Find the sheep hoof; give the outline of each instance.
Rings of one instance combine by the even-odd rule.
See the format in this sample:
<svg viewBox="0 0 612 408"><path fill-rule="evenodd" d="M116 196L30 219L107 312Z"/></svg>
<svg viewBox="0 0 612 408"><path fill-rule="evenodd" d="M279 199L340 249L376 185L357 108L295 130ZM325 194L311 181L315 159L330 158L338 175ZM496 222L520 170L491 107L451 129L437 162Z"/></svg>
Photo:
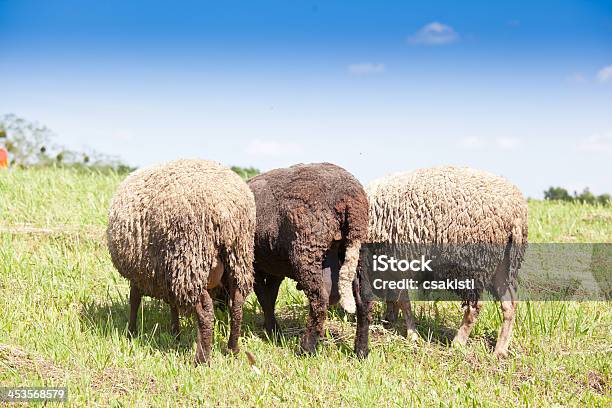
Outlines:
<svg viewBox="0 0 612 408"><path fill-rule="evenodd" d="M315 354L316 351L317 339L307 334L302 337L301 342L301 348L302 354L309 355Z"/></svg>
<svg viewBox="0 0 612 408"><path fill-rule="evenodd" d="M419 334L415 331L417 330L408 329L406 335L407 340L412 341L410 342L415 342L419 340Z"/></svg>
<svg viewBox="0 0 612 408"><path fill-rule="evenodd" d="M300 348L300 354L306 356L312 355L316 354L316 346L306 346L302 344Z"/></svg>
<svg viewBox="0 0 612 408"><path fill-rule="evenodd" d="M276 338L281 337L283 333L282 332L281 328L276 322L272 325L266 326L266 331L267 335L271 338Z"/></svg>
<svg viewBox="0 0 612 408"><path fill-rule="evenodd" d="M210 364L209 358L206 355L202 354L196 353L195 360L195 366Z"/></svg>
<svg viewBox="0 0 612 408"><path fill-rule="evenodd" d="M127 332L127 336L129 339L133 339L137 336L137 332L136 329L128 328Z"/></svg>
<svg viewBox="0 0 612 408"><path fill-rule="evenodd" d="M395 322L394 321L386 320L382 320L382 325L384 329L389 330L393 328Z"/></svg>
<svg viewBox="0 0 612 408"><path fill-rule="evenodd" d="M368 356L370 351L369 348L364 348L366 349L361 349L355 350L355 354L357 358L362 359L366 359Z"/></svg>
<svg viewBox="0 0 612 408"><path fill-rule="evenodd" d="M496 358L500 359L504 359L508 358L509 355L508 350L498 350L496 349L493 354Z"/></svg>
<svg viewBox="0 0 612 408"><path fill-rule="evenodd" d="M453 347L461 348L462 347L466 346L468 340L467 337L457 335L453 340L452 343Z"/></svg>

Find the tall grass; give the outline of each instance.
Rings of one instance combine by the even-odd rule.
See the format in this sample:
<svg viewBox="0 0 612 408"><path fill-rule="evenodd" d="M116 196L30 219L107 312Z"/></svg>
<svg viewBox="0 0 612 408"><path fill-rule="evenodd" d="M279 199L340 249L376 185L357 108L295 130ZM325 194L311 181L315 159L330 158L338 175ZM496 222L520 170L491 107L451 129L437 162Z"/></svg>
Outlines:
<svg viewBox="0 0 612 408"><path fill-rule="evenodd" d="M369 358L360 362L351 355L354 332L354 319L336 310L330 310L328 332L316 356L297 356L300 330L304 327L307 313L305 297L289 282L284 282L278 304L279 319L286 333L278 342L271 341L263 334L260 308L253 295L246 302L242 348L254 354L262 374L252 371L243 352L236 358L224 354L228 328L228 313L216 309L215 340L211 367L193 367L195 330L189 318L182 318L183 334L179 343L170 334L168 306L150 298L143 302L139 335L131 341L126 337L128 284L112 267L103 237L109 198L123 176L115 174L87 173L65 169L0 171L0 386L35 385L69 386L69 406L137 406L216 405L278 406L291 404L320 406L503 405L611 406L612 306L602 302L522 302L519 306L516 328L509 359L499 362L490 354L502 318L496 304L486 303L468 346L458 350L447 345L461 318L460 304L449 302L419 302L415 306L421 340L410 342L401 335L402 328L386 330L378 323L372 327L372 351ZM603 207L530 201L530 240L534 242L612 242L612 211Z"/></svg>

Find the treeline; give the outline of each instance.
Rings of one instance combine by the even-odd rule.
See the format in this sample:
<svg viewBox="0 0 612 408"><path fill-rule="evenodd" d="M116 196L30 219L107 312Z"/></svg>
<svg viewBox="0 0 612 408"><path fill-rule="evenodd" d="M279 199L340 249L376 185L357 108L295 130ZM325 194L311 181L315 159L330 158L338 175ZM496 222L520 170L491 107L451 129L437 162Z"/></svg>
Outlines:
<svg viewBox="0 0 612 408"><path fill-rule="evenodd" d="M13 114L0 115L0 147L4 147L9 155L9 167L70 167L80 169L93 169L102 171L109 170L128 173L134 169L117 158L94 151L80 152L69 149L54 142L55 134L47 126L21 118Z"/></svg>
<svg viewBox="0 0 612 408"><path fill-rule="evenodd" d="M580 194L575 191L572 195L565 189L561 187L550 187L548 190L544 191L544 196L545 200L551 200L582 203L591 204L612 205L612 198L610 194L595 195L586 187Z"/></svg>
<svg viewBox="0 0 612 408"><path fill-rule="evenodd" d="M113 171L121 173L128 173L135 170L116 157L107 155L95 151L81 152L72 150L54 143L55 133L45 125L21 118L13 114L0 115L0 148L4 148L9 153L9 167L67 167L90 170L103 171ZM259 174L259 170L252 167L243 168L234 165L231 169L244 179L248 179Z"/></svg>

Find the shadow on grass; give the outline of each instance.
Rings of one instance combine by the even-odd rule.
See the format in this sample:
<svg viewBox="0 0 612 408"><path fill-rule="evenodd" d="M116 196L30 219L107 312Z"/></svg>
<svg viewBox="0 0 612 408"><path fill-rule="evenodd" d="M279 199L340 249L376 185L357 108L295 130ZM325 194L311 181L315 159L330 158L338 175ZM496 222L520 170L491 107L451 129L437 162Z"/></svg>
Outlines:
<svg viewBox="0 0 612 408"><path fill-rule="evenodd" d="M447 311L439 311L437 305L433 304L428 307L428 312L425 311L425 307L420 307L414 315L414 319L417 332L420 338L435 344L446 347L452 346L452 342L461 324L462 314L456 315ZM484 341L489 349L493 350L497 340L497 331L494 329L486 329L483 333L477 336L472 331L471 339L475 341ZM407 329L403 313L400 313L395 323L384 325L387 331L402 337L406 337ZM377 322L383 323L382 317L379 316Z"/></svg>
<svg viewBox="0 0 612 408"><path fill-rule="evenodd" d="M171 318L169 305L159 300L147 297L143 297L138 315L137 333L131 341L149 346L160 351L190 352L196 340L196 325L192 315L181 315L180 319L181 331L178 341L171 332ZM122 338L130 339L128 334L129 304L128 299L113 299L104 302L92 301L83 304L80 315L81 324L84 329L102 338ZM304 307L290 306L296 313L282 313L279 322L286 330L283 335L269 339L284 347L289 345L295 338L299 338L305 327L305 318L307 311ZM214 342L213 347L218 348L222 353L227 353L227 341L229 337L230 325L229 311L224 302L215 301L214 318ZM268 338L267 334L263 328L263 316L258 310L259 305L255 302L246 303L243 310L242 337L250 333L261 338Z"/></svg>
<svg viewBox="0 0 612 408"><path fill-rule="evenodd" d="M181 316L181 331L179 341L171 334L170 307L162 301L144 297L139 311L137 335L131 340L162 351L191 352L196 336L195 322L191 316ZM254 335L279 347L292 348L296 354L302 354L299 347L300 337L305 332L308 310L308 306L300 304L286 305L277 309L276 316L282 332L270 336L265 330L263 315L256 300L252 299L244 304L243 315L242 335ZM81 313L81 321L84 328L101 337L128 337L127 329L129 310L129 302L125 299L113 299L106 302L98 302L94 301L84 304ZM449 315L425 312L423 308L419 308L414 316L419 336L423 339L446 347L450 346L460 322L460 316L457 316L455 329ZM319 342L324 346L336 346L343 354L352 355L355 330L355 320L353 315L346 315L340 308L332 307L329 312L326 327L326 332ZM226 342L229 335L229 312L223 303L217 302L215 306L215 347L226 353ZM400 314L396 322L377 336L391 333L403 337L407 336L404 317ZM494 347L496 340L496 332L487 331L479 338L485 340L490 348ZM382 323L382 310L377 310L374 314L373 324ZM372 338L374 341L377 334L372 332ZM343 323L344 319L351 324Z"/></svg>
<svg viewBox="0 0 612 408"><path fill-rule="evenodd" d="M276 319L281 331L269 334L264 327L264 318L258 303L245 306L245 320L251 333L261 339L279 347L290 348L298 355L304 355L299 345L301 337L306 329L309 307L301 304L285 305L276 309ZM319 347L331 346L336 347L344 354L348 356L353 355L353 344L355 331L354 316L345 314L340 308L333 306L329 309L324 333L319 342ZM349 328L342 322L345 315L349 321L353 320Z"/></svg>
<svg viewBox="0 0 612 408"><path fill-rule="evenodd" d="M171 333L170 314L169 306L162 302L153 299L143 298L138 316L137 334L131 340L135 342L141 342L161 351L184 351L190 349L195 338L195 333L190 326L190 319L182 318L180 340L176 339ZM128 300L122 301L114 300L109 303L99 303L94 301L83 304L81 315L81 321L84 328L101 337L120 337L129 338L127 329L129 314L129 304Z"/></svg>

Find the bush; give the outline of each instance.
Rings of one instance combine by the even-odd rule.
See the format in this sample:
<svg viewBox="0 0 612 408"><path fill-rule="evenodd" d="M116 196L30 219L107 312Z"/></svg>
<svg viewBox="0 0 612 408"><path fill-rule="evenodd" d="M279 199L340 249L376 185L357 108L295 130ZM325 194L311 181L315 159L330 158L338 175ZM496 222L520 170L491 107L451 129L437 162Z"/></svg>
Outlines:
<svg viewBox="0 0 612 408"><path fill-rule="evenodd" d="M572 202L576 202L590 204L611 205L611 198L610 194L604 194L597 196L592 193L587 186L579 195L576 191L572 197L566 189L559 187L550 187L548 190L544 191L544 196L545 200L554 200Z"/></svg>
<svg viewBox="0 0 612 408"><path fill-rule="evenodd" d="M245 180L247 180L261 173L259 170L253 167L247 167L247 168L236 166L232 166L231 169L233 171L239 175Z"/></svg>

